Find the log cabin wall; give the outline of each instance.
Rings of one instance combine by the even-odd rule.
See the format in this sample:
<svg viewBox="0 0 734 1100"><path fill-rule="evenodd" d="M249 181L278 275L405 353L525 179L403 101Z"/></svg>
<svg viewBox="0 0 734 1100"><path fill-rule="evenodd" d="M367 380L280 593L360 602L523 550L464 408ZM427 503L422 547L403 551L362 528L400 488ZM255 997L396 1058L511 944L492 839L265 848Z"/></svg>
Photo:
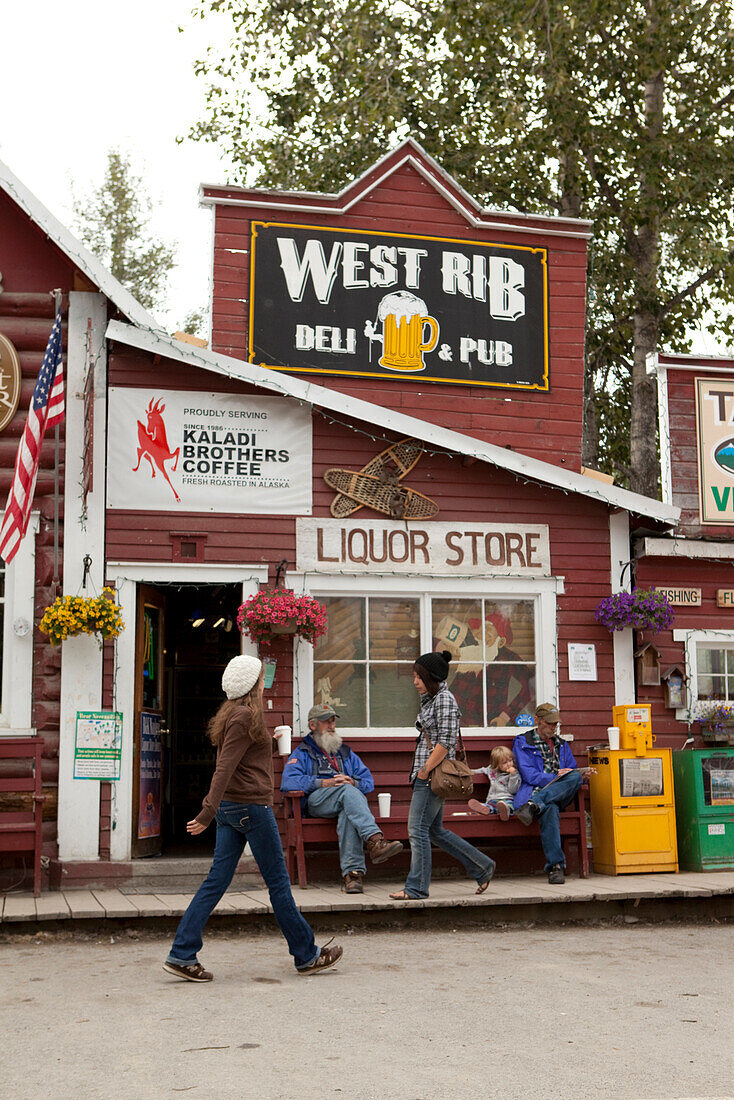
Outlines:
<svg viewBox="0 0 734 1100"><path fill-rule="evenodd" d="M307 375L313 381L348 395L421 417L426 420L579 472L582 449L586 271L586 239L548 232L548 221L501 214L493 217L500 229L475 228L413 167L406 163L343 215L301 213L296 207L302 196L293 197L293 209L257 209L225 204L228 196L241 202L250 193L234 189L205 187L204 194L223 202L214 209L212 350L247 360L251 221L271 221L348 229L369 229L402 234L548 249L550 392L537 392L449 383L419 383L397 376L354 378L315 373ZM522 231L528 225L547 234ZM326 208L331 199L319 203Z"/></svg>
<svg viewBox="0 0 734 1100"><path fill-rule="evenodd" d="M64 315L66 319L69 291L75 289L75 271L73 266L34 224L0 190L0 332L10 340L17 350L22 370L22 388L17 412L0 437L0 495L4 506L12 480L19 443L25 426L30 401L54 320L54 299L51 291L59 287L64 293ZM42 758L44 855L54 857L57 851L56 830L59 759L59 701L61 656L38 631L38 625L46 607L56 596L53 583L54 463L54 435L51 431L43 443L32 511L40 513L40 529L35 541L35 608L33 628L33 691L31 723L43 740ZM63 421L60 427L60 487L63 492L65 431ZM61 334L66 357L67 332L65 321ZM61 512L60 552L63 548L63 506Z"/></svg>

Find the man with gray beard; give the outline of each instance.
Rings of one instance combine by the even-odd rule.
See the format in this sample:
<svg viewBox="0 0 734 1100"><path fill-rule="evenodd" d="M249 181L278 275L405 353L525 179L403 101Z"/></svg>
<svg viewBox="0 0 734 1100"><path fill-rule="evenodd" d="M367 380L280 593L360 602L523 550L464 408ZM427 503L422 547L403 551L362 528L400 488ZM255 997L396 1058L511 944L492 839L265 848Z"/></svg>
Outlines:
<svg viewBox="0 0 734 1100"><path fill-rule="evenodd" d="M402 842L385 840L368 806L366 795L374 790L373 776L358 756L345 744L336 730L336 712L327 704L316 704L308 712L309 733L286 762L281 780L281 791L303 791L302 810L315 817L335 817L338 838L343 888L347 894L363 893L363 879L366 872L365 849L373 864L384 862L403 850Z"/></svg>

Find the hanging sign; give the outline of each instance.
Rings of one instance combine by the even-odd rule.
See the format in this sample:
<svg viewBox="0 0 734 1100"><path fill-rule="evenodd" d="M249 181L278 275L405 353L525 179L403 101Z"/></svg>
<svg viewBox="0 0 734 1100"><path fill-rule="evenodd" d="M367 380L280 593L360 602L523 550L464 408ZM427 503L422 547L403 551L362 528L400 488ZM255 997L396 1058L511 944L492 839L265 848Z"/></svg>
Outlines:
<svg viewBox="0 0 734 1100"><path fill-rule="evenodd" d="M17 352L10 340L0 333L0 431L1 433L13 418L17 409L20 397L21 385L21 367Z"/></svg>
<svg viewBox="0 0 734 1100"><path fill-rule="evenodd" d="M548 391L548 324L547 249L357 230L252 222L249 342L249 361L278 370L411 380L418 383L445 382Z"/></svg>
<svg viewBox="0 0 734 1100"><path fill-rule="evenodd" d="M310 409L288 399L238 395L112 387L109 392L108 473L108 508L119 509L268 514L310 514L312 505L312 423Z"/></svg>
<svg viewBox="0 0 734 1100"><path fill-rule="evenodd" d="M306 572L331 573L388 573L467 576L550 576L549 527L544 524L470 524L373 521L350 521L297 519L296 524L297 569Z"/></svg>
<svg viewBox="0 0 734 1100"><path fill-rule="evenodd" d="M120 774L122 743L122 712L77 712L73 779L120 780Z"/></svg>
<svg viewBox="0 0 734 1100"><path fill-rule="evenodd" d="M700 523L734 526L734 383L726 380L697 378L695 382L696 388L696 408Z"/></svg>

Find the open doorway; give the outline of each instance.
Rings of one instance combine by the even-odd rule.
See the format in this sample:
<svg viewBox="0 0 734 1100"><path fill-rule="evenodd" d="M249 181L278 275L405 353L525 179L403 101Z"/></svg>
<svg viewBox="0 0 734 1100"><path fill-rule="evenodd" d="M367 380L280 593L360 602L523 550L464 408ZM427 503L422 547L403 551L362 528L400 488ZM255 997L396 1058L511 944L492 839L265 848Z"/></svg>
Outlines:
<svg viewBox="0 0 734 1100"><path fill-rule="evenodd" d="M208 721L222 700L221 675L229 659L241 651L241 637L235 617L242 598L242 586L231 584L140 586L139 598L142 605L139 620L143 625L136 663L136 680L139 686L140 711L135 720L139 736L143 737L156 718L151 702L156 694L160 701L159 714L161 766L160 786L150 801L160 803L159 824L140 835L145 807L142 777L135 785L133 855L198 856L213 851L214 829L209 829L197 837L188 837L185 823L198 813L214 769L215 751L205 734ZM150 625L157 626L160 637L160 691L151 691L151 677L155 672L155 653L151 656ZM146 744L141 744L135 757L144 765Z"/></svg>

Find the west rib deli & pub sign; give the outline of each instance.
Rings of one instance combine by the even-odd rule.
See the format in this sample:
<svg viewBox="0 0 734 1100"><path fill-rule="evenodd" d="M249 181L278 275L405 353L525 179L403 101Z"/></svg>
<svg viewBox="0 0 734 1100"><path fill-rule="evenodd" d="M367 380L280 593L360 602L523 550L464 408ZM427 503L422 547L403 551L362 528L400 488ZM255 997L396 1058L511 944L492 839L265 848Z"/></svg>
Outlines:
<svg viewBox="0 0 734 1100"><path fill-rule="evenodd" d="M277 370L413 380L417 382L447 382L548 391L548 334L547 249L346 229L329 229L287 224L252 222L248 360Z"/></svg>

